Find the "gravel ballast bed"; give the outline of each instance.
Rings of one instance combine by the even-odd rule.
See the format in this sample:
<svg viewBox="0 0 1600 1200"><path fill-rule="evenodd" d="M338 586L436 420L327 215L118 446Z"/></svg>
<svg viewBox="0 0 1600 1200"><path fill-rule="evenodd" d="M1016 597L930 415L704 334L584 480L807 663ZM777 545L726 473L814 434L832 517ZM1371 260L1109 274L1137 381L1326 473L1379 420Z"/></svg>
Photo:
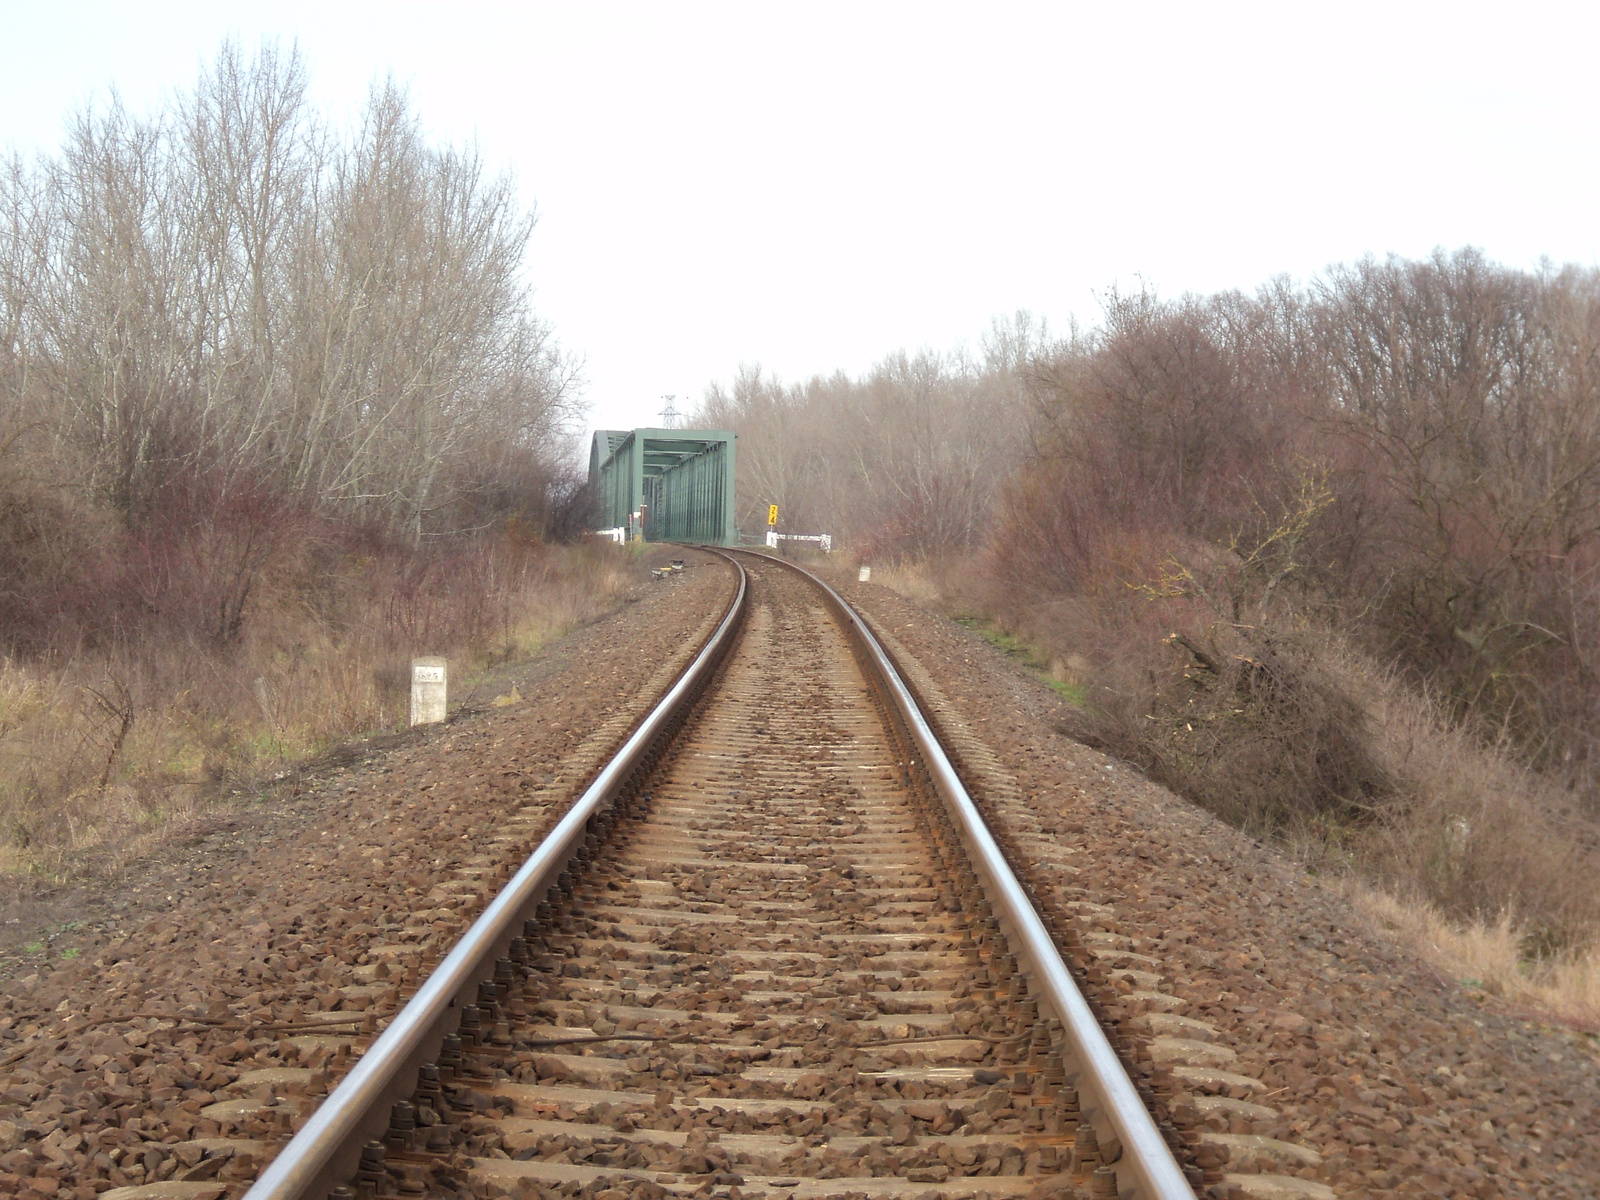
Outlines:
<svg viewBox="0 0 1600 1200"><path fill-rule="evenodd" d="M1001 812L1035 851L1088 936L1156 961L1166 989L1185 1003L1178 1011L1213 1028L1229 1073L1256 1078L1266 1086L1247 1100L1276 1109L1276 1117L1253 1122L1210 1109L1209 1131L1229 1130L1235 1151L1225 1170L1279 1171L1321 1181L1344 1197L1400 1195L1592 1197L1600 1193L1600 1073L1591 1038L1503 1010L1399 948L1330 886L1269 845L1263 846L1114 760L1060 733L1066 704L1045 682L971 631L882 587L838 575L833 581L902 655L915 660L935 708L977 744L976 758L990 758ZM1297 1172L1253 1152L1257 1135L1312 1148L1323 1163Z"/></svg>
<svg viewBox="0 0 1600 1200"><path fill-rule="evenodd" d="M690 553L687 571L653 582L645 569L686 553L652 549L618 611L551 644L504 679L526 698L520 704L483 709L407 737L390 750L360 753L347 766L327 766L295 795L287 784L262 805L217 813L183 844L170 846L78 903L81 925L56 939L51 960L0 988L0 1193L87 1199L115 1188L158 1183L193 1200L241 1191L369 1041L375 1017L391 1013L562 809L566 800L675 676L720 616L733 591L732 571L710 555Z"/></svg>

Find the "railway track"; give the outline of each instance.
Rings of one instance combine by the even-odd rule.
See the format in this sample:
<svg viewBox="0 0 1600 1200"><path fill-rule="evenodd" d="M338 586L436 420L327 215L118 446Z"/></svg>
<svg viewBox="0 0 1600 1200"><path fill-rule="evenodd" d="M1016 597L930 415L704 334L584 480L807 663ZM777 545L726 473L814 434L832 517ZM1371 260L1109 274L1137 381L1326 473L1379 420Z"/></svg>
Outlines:
<svg viewBox="0 0 1600 1200"><path fill-rule="evenodd" d="M1053 1048L1107 1159L1121 1147L1072 1020L1057 1026L1050 934L1143 1101L1179 1126L1180 1161L1207 1200L1360 1200L1373 1195L1593 1196L1592 1068L1568 1038L1498 1017L1360 932L1359 921L1284 862L1048 727L1052 711L965 637L887 594L860 588L875 633L944 742L935 747L843 625L771 560L753 566L743 633L684 725L680 703L652 710L723 620L735 575L722 560L696 552L670 583L641 585L611 618L555 648L522 682L531 703L415 735L390 751L348 755L249 821L234 812L103 900L111 921L70 931L50 962L0 992L0 1195L35 1200L237 1200L257 1181L284 1195L552 1197L861 1195L994 1196L1033 1181L1029 1200L1093 1192L1094 1174L1072 1173L1076 1127L1055 1114ZM1047 927L1008 917L1004 871L984 865L1000 843ZM1010 992L1008 952L1046 1024L1038 1048ZM564 868L576 886L570 902L536 909ZM1152 1193L1120 1150L1118 1194ZM718 768L669 798L697 753ZM364 1144L383 1146L382 1168L357 1179ZM988 828L945 769L956 761ZM505 958L508 989L479 996ZM593 831L591 865L568 861ZM993 946L980 897L1007 939ZM1031 1102L1010 1091L1022 1065ZM687 704L705 670L676 693Z"/></svg>
<svg viewBox="0 0 1600 1200"><path fill-rule="evenodd" d="M738 596L701 654L251 1188L250 1200L401 1197L598 1195L607 1200L656 1200L663 1196L1085 1196L1192 1197L1196 1167L1185 1177L1149 1110L1154 1094L1136 1090L1073 983L1045 928L890 662L862 624L821 584L774 560L740 555Z"/></svg>

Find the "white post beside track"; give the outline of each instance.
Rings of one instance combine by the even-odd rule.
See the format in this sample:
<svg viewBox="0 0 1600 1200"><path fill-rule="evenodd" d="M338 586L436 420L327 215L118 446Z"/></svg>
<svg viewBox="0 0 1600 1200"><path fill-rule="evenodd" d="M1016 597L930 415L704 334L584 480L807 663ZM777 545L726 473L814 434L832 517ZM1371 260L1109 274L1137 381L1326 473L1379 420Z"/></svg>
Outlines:
<svg viewBox="0 0 1600 1200"><path fill-rule="evenodd" d="M410 706L410 726L440 722L446 720L448 687L447 676L447 661L444 657L426 656L412 659Z"/></svg>

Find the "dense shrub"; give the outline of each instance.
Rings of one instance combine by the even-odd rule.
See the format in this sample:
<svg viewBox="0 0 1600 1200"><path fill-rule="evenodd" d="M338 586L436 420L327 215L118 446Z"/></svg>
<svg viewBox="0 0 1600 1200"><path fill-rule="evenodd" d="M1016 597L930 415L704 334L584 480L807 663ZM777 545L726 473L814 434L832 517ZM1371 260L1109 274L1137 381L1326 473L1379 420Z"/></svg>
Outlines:
<svg viewBox="0 0 1600 1200"><path fill-rule="evenodd" d="M1570 270L1532 275L1496 267L1470 251L1420 262L1368 261L1335 270L1302 291L1278 282L1254 297L1113 297L1097 336L1034 362L1035 450L1007 485L990 545L996 611L1039 645L1092 660L1094 683L1082 730L1228 818L1356 857L1462 915L1515 909L1553 944L1600 931L1600 889L1588 881L1600 815L1600 659L1600 272ZM1395 721L1408 693L1438 719ZM1418 750L1445 740L1452 756ZM1402 753L1394 729L1411 730Z"/></svg>

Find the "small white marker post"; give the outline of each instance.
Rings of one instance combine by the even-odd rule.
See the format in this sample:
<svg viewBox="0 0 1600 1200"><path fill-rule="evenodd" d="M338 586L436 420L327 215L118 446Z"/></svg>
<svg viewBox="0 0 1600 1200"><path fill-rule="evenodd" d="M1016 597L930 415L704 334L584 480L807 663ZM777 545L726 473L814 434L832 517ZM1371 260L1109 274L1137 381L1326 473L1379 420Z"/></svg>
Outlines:
<svg viewBox="0 0 1600 1200"><path fill-rule="evenodd" d="M412 726L442 722L446 719L447 697L447 659L430 656L413 659L410 707L410 722Z"/></svg>
<svg viewBox="0 0 1600 1200"><path fill-rule="evenodd" d="M869 582L871 575L871 567L864 565L859 568L858 575L858 582Z"/></svg>

